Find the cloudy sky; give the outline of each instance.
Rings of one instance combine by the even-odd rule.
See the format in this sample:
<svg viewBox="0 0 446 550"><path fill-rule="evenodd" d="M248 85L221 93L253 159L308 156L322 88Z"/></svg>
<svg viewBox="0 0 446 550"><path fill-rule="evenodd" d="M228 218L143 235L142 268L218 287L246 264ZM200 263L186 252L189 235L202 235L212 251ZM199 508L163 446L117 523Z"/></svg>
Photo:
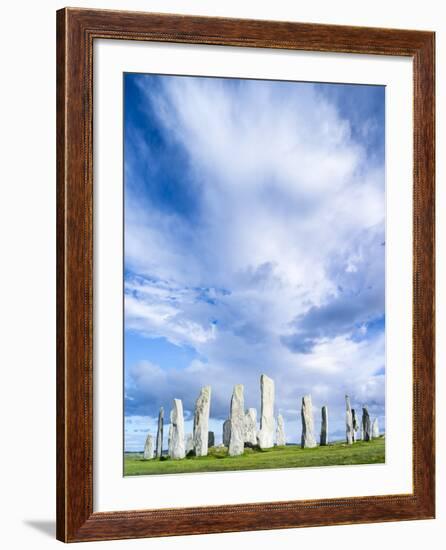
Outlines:
<svg viewBox="0 0 446 550"><path fill-rule="evenodd" d="M227 418L233 385L241 383L245 385L245 406L260 409L259 377L263 372L274 379L276 387L276 413L283 413L288 442L300 441L300 404L303 394L312 394L317 432L320 425L320 407L328 405L331 439L341 438L344 432L344 395L349 394L356 409L366 404L384 427L385 369L384 306L385 222L384 133L385 87L133 74L124 75L125 240L125 450L141 450L149 429L153 434L160 405L168 418L173 398L183 399L187 431L191 431L194 402L202 385L212 385L211 424L220 443L222 421Z"/></svg>

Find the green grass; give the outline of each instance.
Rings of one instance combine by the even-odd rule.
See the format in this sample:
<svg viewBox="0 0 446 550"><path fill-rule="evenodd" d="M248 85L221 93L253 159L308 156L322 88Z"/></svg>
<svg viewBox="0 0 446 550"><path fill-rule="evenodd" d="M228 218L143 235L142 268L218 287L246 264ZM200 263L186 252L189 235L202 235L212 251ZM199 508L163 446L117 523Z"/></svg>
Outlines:
<svg viewBox="0 0 446 550"><path fill-rule="evenodd" d="M246 449L243 455L236 457L228 457L226 448L211 448L207 457L188 457L182 460L172 460L167 458L144 460L142 453L125 453L124 475L129 476L137 475L189 473L200 472L289 468L342 465L382 463L385 461L385 439L382 437L368 442L359 441L350 446L340 442L333 443L325 447L317 447L313 449L302 449L296 445L291 445L264 450Z"/></svg>

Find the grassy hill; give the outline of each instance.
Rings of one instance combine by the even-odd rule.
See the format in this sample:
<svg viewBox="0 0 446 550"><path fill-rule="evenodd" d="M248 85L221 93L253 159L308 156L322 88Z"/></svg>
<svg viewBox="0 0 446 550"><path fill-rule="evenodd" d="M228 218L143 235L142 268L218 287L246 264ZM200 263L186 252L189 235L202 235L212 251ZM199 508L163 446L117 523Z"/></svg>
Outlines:
<svg viewBox="0 0 446 550"><path fill-rule="evenodd" d="M172 460L166 457L160 459L144 460L142 453L125 453L124 466L124 476L140 475L188 473L200 472L266 469L345 465L380 463L385 463L385 437L367 442L359 441L352 445L348 445L342 442L333 443L325 447L317 447L313 449L303 449L296 445L289 445L265 450L255 449L246 449L243 455L236 457L228 456L226 448L212 447L207 457L188 457L182 460Z"/></svg>

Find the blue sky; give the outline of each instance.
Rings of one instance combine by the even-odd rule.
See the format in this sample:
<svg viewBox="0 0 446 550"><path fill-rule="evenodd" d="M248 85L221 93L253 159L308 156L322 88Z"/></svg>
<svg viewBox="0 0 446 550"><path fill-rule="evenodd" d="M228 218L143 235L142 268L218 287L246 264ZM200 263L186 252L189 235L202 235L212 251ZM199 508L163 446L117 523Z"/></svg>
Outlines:
<svg viewBox="0 0 446 550"><path fill-rule="evenodd" d="M384 324L385 194L384 167L385 87L134 74L124 74L125 245L125 450L141 450L148 429L154 432L158 408L163 405L168 415L173 398L182 398L186 417L186 430L190 430L194 402L202 385L212 385L211 426L220 442L222 422L228 415L232 387L244 383L246 407L260 407L259 374L269 374L276 382L276 413L283 413L288 442L300 439L300 398L307 393L312 393L317 430L321 406L328 405L332 438L344 432L344 395L348 393L357 409L365 403L384 425Z"/></svg>

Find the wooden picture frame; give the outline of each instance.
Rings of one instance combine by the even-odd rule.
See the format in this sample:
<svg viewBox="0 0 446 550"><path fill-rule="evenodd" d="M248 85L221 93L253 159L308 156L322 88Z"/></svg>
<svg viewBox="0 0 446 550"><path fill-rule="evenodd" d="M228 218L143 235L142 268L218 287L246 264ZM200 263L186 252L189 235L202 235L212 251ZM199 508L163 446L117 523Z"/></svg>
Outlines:
<svg viewBox="0 0 446 550"><path fill-rule="evenodd" d="M57 12L57 539L67 542L210 533L433 518L435 513L434 388L434 33L430 32L172 15L66 8ZM93 206L93 42L98 39L169 42L329 52L341 52L390 56L407 56L413 60L414 133L413 166L413 404L413 494L376 496L155 510L123 510L119 512L93 512Z"/></svg>

